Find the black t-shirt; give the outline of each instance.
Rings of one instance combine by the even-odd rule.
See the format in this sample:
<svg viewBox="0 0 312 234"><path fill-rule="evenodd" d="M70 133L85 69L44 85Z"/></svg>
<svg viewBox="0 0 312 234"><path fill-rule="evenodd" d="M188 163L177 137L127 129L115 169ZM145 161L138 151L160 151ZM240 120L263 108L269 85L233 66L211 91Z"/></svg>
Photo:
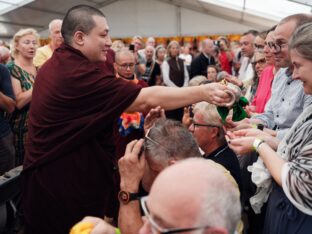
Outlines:
<svg viewBox="0 0 312 234"><path fill-rule="evenodd" d="M204 155L204 158L213 160L215 162L220 164L226 168L231 174L237 183L239 187L239 188L241 192L242 186L241 171L240 169L239 162L236 155L228 146L229 145L223 145L208 155Z"/></svg>
<svg viewBox="0 0 312 234"><path fill-rule="evenodd" d="M161 72L160 65L156 62L155 61L154 67L151 74L149 81L148 79L148 84L149 86L153 86L157 84L156 83L157 76L161 76Z"/></svg>

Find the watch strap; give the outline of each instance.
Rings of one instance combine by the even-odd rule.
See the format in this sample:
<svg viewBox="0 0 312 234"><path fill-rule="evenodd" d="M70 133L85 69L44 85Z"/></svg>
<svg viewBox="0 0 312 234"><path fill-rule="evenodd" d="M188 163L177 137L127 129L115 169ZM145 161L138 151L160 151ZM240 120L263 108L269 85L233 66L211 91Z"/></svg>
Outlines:
<svg viewBox="0 0 312 234"><path fill-rule="evenodd" d="M257 152L258 152L259 147L263 142L264 144L264 140L257 138L256 137L253 143L253 150Z"/></svg>

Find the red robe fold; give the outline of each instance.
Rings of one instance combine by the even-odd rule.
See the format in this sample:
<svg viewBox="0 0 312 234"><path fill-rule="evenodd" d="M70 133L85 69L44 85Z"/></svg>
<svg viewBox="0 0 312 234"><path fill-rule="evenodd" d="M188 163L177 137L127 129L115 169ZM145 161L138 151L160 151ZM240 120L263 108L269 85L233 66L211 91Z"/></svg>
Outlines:
<svg viewBox="0 0 312 234"><path fill-rule="evenodd" d="M23 204L26 226L26 233L43 233L47 234L68 233L72 225L87 215L102 217L105 215L110 216L110 209L117 200L112 196L115 187L114 180L114 173L118 173L114 156L113 123L135 99L138 95L141 88L124 80L113 78L111 71L107 71L98 63L92 63L79 51L67 45L63 45L55 51L51 59L43 65L39 71L35 82L29 116L29 128L23 174Z"/></svg>

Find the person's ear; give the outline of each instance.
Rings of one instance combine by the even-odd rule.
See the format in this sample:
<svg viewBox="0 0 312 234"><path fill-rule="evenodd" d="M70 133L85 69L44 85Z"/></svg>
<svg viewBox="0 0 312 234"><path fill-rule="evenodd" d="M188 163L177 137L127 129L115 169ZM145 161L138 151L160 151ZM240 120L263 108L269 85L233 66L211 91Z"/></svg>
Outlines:
<svg viewBox="0 0 312 234"><path fill-rule="evenodd" d="M115 71L117 74L117 70L118 66L117 68L117 63L115 62L114 61L113 66Z"/></svg>
<svg viewBox="0 0 312 234"><path fill-rule="evenodd" d="M85 41L85 35L84 33L80 31L76 31L73 36L73 43L79 45L79 46L83 46Z"/></svg>
<svg viewBox="0 0 312 234"><path fill-rule="evenodd" d="M215 127L213 128L211 128L211 137L213 138L217 137L220 130L219 128Z"/></svg>

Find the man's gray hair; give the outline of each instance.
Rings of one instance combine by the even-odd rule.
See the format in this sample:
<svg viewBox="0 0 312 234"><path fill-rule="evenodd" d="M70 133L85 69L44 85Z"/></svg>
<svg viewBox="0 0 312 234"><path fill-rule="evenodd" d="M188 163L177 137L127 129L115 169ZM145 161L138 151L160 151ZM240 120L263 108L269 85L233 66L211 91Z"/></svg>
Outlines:
<svg viewBox="0 0 312 234"><path fill-rule="evenodd" d="M312 46L311 48L312 42L312 22L303 25L296 29L289 41L289 49L291 50L295 50L304 58L308 60L312 61Z"/></svg>
<svg viewBox="0 0 312 234"><path fill-rule="evenodd" d="M187 158L192 157L201 157L197 143L192 135L180 122L172 120L166 119L161 119L156 121L154 125L148 133L148 137L145 143L146 151L146 156L151 158L153 161L164 162L170 159L174 159L178 160ZM148 139L149 137L152 141Z"/></svg>
<svg viewBox="0 0 312 234"><path fill-rule="evenodd" d="M198 76L193 77L189 82L188 86L190 87L194 86L198 86L202 84L203 82L207 81L207 77L206 77L202 75L198 75Z"/></svg>
<svg viewBox="0 0 312 234"><path fill-rule="evenodd" d="M54 23L61 22L63 21L60 19L55 19L50 22L48 28L49 26L49 30L51 33L52 28Z"/></svg>
<svg viewBox="0 0 312 234"><path fill-rule="evenodd" d="M199 112L203 117L204 124L209 124L220 127L219 128L218 134L218 138L217 139L220 144L224 144L226 142L225 137L225 132L222 127L222 123L221 118L219 114L215 105L207 103L208 102L200 102L196 104L194 108L194 114L197 112Z"/></svg>

